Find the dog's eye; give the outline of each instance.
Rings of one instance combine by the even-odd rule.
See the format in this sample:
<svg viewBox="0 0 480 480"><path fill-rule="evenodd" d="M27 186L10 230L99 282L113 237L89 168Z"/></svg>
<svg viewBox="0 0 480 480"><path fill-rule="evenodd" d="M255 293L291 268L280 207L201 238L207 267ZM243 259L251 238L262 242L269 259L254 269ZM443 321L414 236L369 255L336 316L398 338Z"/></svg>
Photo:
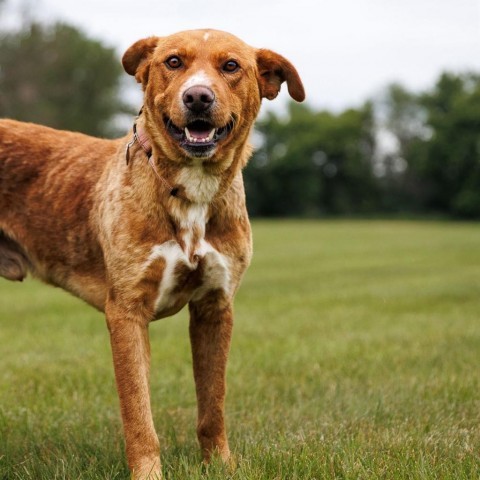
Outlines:
<svg viewBox="0 0 480 480"><path fill-rule="evenodd" d="M177 56L170 56L165 62L165 63L168 67L172 69L176 69L180 68L183 64L182 60Z"/></svg>
<svg viewBox="0 0 480 480"><path fill-rule="evenodd" d="M238 63L237 62L233 60L228 60L223 66L223 71L230 73L234 73L235 72L240 68Z"/></svg>

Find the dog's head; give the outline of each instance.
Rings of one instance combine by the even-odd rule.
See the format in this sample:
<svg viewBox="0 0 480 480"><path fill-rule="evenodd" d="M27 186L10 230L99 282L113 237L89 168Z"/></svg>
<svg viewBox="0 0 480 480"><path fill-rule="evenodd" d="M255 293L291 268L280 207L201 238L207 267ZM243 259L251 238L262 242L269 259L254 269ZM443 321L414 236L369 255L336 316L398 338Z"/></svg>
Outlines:
<svg viewBox="0 0 480 480"><path fill-rule="evenodd" d="M134 75L144 90L144 107L148 124L155 127L148 130L157 146L171 159L199 158L214 161L221 158L225 149L234 150L245 143L258 112L262 98L272 99L276 97L283 82L287 83L289 94L297 101L303 101L305 96L303 86L297 71L290 62L283 57L269 50L252 48L231 34L214 30L196 30L179 33L165 37L152 37L137 41L124 54L122 62L127 73Z"/></svg>

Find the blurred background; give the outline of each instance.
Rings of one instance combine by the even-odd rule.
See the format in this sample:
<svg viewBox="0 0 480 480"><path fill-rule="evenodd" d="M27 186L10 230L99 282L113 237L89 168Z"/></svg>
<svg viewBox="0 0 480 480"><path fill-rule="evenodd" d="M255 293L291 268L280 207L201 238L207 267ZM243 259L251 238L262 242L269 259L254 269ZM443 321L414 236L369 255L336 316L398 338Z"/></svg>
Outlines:
<svg viewBox="0 0 480 480"><path fill-rule="evenodd" d="M9 117L107 137L124 135L141 103L140 87L121 68L120 60L125 49L137 39L152 35L165 35L181 30L207 27L230 31L252 45L274 49L292 61L304 81L308 100L302 104L291 102L285 90L275 102L265 101L253 140L257 150L245 171L248 205L251 215L260 217L393 216L479 219L480 215L480 3L476 0L412 0L264 1L245 0L235 5L217 0L206 1L100 0L0 0L0 117Z"/></svg>

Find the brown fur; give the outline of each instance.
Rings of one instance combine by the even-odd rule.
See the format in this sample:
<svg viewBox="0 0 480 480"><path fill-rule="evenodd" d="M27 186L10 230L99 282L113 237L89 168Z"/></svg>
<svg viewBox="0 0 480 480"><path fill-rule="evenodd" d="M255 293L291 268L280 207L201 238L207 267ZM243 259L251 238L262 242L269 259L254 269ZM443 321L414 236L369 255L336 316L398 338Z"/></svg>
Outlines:
<svg viewBox="0 0 480 480"><path fill-rule="evenodd" d="M271 51L254 49L230 34L211 30L184 32L163 38L153 37L136 42L123 56L124 69L141 83L144 91L144 107L137 124L141 135L152 152L152 169L138 141L130 145L128 165L125 156L125 150L133 135L111 141L9 120L0 120L0 275L10 280L22 280L28 271L45 282L62 287L105 313L110 335L129 465L136 478L160 477L159 446L151 415L149 384L150 352L147 327L151 321L173 314L188 303L191 317L190 332L198 406L198 437L206 461L215 453L227 462L230 454L224 423L225 372L233 322L232 305L234 295L251 257L251 237L241 172L251 153L248 138L262 98L274 99L285 80L290 94L297 102L304 99L302 83L295 69L286 59ZM181 135L190 114L182 97L188 86L207 83L215 98L211 108L203 114L219 136L227 123L232 130L224 137L219 137L209 154L194 155L168 132L169 121L177 126L177 135ZM170 68L165 61L174 54L182 60L181 68ZM222 66L233 58L241 67L230 73ZM177 197L170 195L170 187L178 189Z"/></svg>

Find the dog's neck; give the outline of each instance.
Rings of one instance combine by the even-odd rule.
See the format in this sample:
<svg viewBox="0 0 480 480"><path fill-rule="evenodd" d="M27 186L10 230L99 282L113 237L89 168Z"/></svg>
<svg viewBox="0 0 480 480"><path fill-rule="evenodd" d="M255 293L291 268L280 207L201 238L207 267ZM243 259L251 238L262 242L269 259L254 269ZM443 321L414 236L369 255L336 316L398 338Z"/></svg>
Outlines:
<svg viewBox="0 0 480 480"><path fill-rule="evenodd" d="M132 131L132 140L127 144L125 153L127 166L129 162L131 154L130 149L136 144L140 147L148 160L148 163L152 169L162 186L170 196L182 198L182 193L179 188L169 184L165 178L161 175L156 166L152 157L153 153L150 139L142 126L137 124L137 119L134 123ZM184 200L189 200L186 196Z"/></svg>
<svg viewBox="0 0 480 480"><path fill-rule="evenodd" d="M239 199L230 202L240 206L244 200L243 187L239 188L239 180L234 178L238 175L240 158L232 161L228 168L221 172L208 170L200 159L196 162L191 160L187 165L165 159L157 152L144 124L144 120L140 116L135 123L132 134L133 137L126 147L126 157L127 165L132 169L133 181L142 179L142 187L137 190L140 194L138 198L144 208L153 211L161 205L150 204L152 196L144 196L145 188L145 179L152 187L152 191L158 191L160 203L175 227L175 233L181 247L192 262L195 256L203 251L207 223L216 214L218 202L229 204L225 197L230 194ZM222 215L226 218L229 214L229 209L222 208Z"/></svg>

